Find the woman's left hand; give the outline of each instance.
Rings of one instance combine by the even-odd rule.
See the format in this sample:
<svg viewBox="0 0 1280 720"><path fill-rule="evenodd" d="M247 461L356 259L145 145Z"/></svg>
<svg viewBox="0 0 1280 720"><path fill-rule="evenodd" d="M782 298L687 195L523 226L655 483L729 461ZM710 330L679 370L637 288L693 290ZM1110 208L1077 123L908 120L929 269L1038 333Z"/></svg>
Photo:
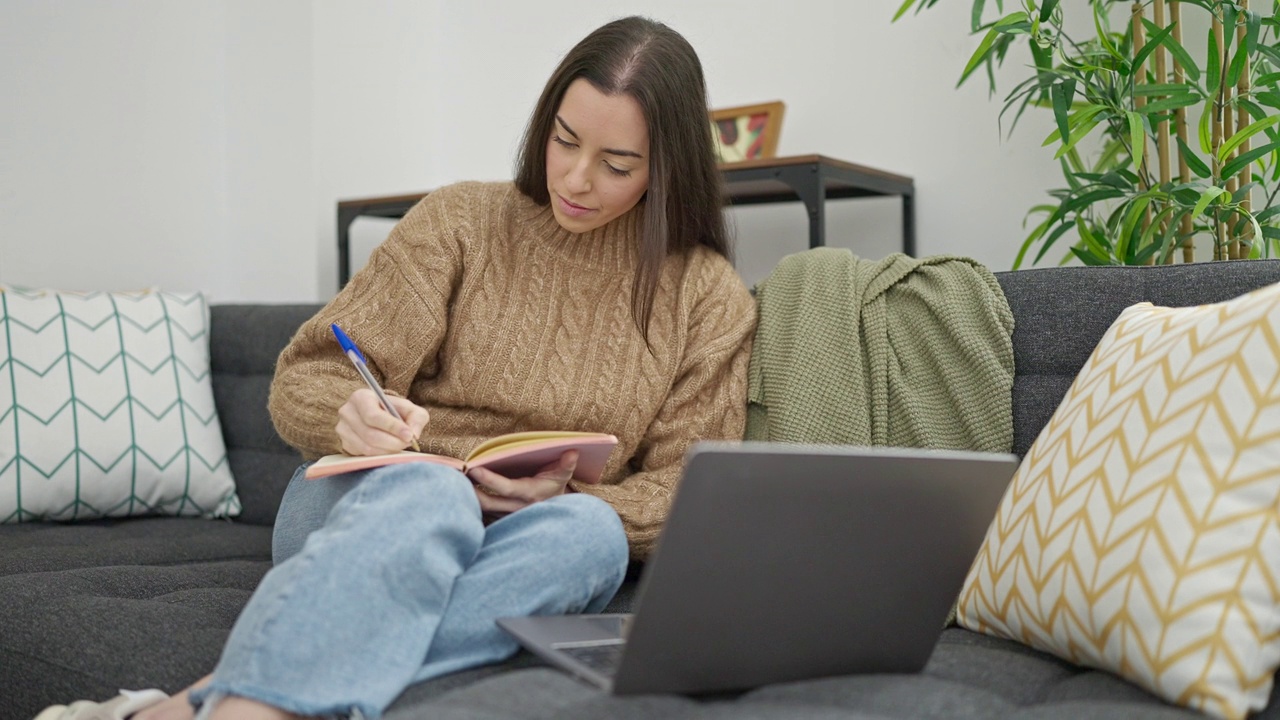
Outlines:
<svg viewBox="0 0 1280 720"><path fill-rule="evenodd" d="M571 450L562 454L558 460L544 467L533 476L524 478L508 478L484 468L473 468L467 474L472 481L483 512L493 514L507 514L541 501L565 493L576 466L579 455L578 450Z"/></svg>

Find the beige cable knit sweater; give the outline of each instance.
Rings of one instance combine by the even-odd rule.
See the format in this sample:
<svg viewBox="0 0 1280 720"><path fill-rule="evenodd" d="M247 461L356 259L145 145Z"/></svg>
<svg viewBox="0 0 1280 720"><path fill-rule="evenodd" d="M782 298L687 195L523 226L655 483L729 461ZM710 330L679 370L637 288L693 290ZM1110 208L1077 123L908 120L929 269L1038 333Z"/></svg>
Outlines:
<svg viewBox="0 0 1280 720"><path fill-rule="evenodd" d="M549 207L539 207L508 183L463 183L432 192L406 215L348 286L299 330L279 358L268 405L280 436L311 458L339 451L336 410L362 383L328 329L335 321L357 342L382 386L430 410L431 419L420 440L425 451L460 457L487 437L520 430L551 429L609 432L620 438L599 487L574 483L575 489L606 499L622 518L635 559L648 556L664 522L687 448L698 439L741 439L744 425L747 367L756 316L754 303L729 261L704 248L670 258L664 266L650 324L652 354L631 318L631 291L642 212L640 206L596 231L575 235L560 228Z"/></svg>

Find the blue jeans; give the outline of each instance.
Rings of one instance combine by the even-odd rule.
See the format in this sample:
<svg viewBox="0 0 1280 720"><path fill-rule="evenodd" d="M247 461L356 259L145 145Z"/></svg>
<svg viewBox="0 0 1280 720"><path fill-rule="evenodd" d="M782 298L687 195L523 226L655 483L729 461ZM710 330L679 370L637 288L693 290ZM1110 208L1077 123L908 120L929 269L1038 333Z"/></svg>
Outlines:
<svg viewBox="0 0 1280 720"><path fill-rule="evenodd" d="M306 481L300 468L286 489L272 540L275 567L267 574L235 624L209 686L191 694L195 704L227 695L243 696L301 715L360 713L374 719L411 683L510 657L519 647L493 622L497 617L600 612L615 594L626 572L627 546L621 523L610 505L587 494L565 494L530 506L485 526L472 484L463 474L442 466L412 463Z"/></svg>

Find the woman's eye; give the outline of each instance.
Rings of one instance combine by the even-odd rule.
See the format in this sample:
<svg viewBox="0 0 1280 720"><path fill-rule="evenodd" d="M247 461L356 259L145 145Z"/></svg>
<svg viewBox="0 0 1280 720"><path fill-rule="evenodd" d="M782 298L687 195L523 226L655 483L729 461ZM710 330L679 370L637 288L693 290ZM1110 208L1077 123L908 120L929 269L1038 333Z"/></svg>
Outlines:
<svg viewBox="0 0 1280 720"><path fill-rule="evenodd" d="M613 166L606 162L605 164L611 173L617 176L622 177L628 177L632 174L630 170L625 170L617 168Z"/></svg>
<svg viewBox="0 0 1280 720"><path fill-rule="evenodd" d="M553 135L552 140L558 144L564 147L568 148L572 148L576 147L576 144L565 140L557 135Z"/></svg>

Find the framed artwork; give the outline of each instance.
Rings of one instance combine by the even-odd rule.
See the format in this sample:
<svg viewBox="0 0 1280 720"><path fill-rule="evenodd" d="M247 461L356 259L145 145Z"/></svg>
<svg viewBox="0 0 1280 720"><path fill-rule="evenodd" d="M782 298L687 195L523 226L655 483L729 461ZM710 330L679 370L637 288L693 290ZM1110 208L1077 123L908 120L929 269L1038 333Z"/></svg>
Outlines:
<svg viewBox="0 0 1280 720"><path fill-rule="evenodd" d="M775 156L784 110L784 103L779 101L760 104L713 110L709 113L716 141L718 158L722 164Z"/></svg>

